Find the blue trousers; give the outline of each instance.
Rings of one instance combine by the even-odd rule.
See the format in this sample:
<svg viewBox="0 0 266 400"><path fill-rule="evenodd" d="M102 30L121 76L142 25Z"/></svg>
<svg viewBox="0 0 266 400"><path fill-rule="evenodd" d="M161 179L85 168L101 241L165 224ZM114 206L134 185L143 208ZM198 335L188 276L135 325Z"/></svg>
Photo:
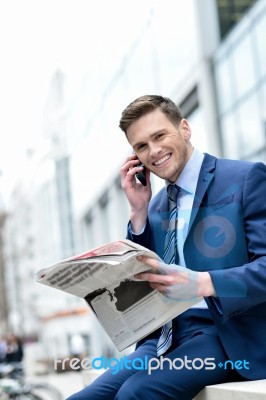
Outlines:
<svg viewBox="0 0 266 400"><path fill-rule="evenodd" d="M133 369L121 369L116 375L109 369L90 385L79 392L71 396L66 400L171 400L191 400L207 385L239 380L243 379L235 370L218 367L219 362L223 364L228 358L221 343L208 309L190 309L173 320L173 340L172 345L164 357L163 367L152 370L149 374L147 370L140 370L136 362ZM136 350L127 358L131 360L135 359L139 360L157 358L156 350L160 329L138 343ZM206 369L203 363L208 357L215 360L216 367L212 369ZM175 360L175 368L170 368L172 360ZM182 364L187 360L186 366Z"/></svg>

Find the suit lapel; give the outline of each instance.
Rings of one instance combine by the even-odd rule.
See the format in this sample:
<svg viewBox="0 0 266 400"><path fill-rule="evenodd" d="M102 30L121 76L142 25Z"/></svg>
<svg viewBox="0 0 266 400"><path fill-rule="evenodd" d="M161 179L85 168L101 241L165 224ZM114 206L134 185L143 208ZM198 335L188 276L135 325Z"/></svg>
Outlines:
<svg viewBox="0 0 266 400"><path fill-rule="evenodd" d="M203 200L205 194L214 176L214 172L216 164L216 158L208 154L205 154L199 176L194 200L189 224L187 236L189 235L189 232L198 212Z"/></svg>

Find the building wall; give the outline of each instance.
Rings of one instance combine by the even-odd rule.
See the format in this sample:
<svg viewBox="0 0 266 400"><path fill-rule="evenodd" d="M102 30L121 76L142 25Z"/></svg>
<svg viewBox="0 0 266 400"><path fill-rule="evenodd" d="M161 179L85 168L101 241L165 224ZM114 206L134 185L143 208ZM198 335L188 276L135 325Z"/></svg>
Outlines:
<svg viewBox="0 0 266 400"><path fill-rule="evenodd" d="M6 333L8 325L8 310L7 293L7 289L5 283L5 265L4 248L5 244L4 235L4 228L5 222L7 215L4 206L2 206L1 197L0 193L0 305L1 303L0 312L0 336Z"/></svg>
<svg viewBox="0 0 266 400"><path fill-rule="evenodd" d="M214 54L213 65L217 90L218 106L218 116L220 124L224 156L230 158L266 161L266 110L265 106L266 102L266 48L264 39L266 34L266 1L262 0L257 2L245 15L237 26L229 34Z"/></svg>
<svg viewBox="0 0 266 400"><path fill-rule="evenodd" d="M36 335L38 330L37 315L35 311L34 304L36 286L34 285L35 251L35 226L33 214L33 207L32 198L26 193L31 191L31 185L20 182L16 188L10 200L4 239L5 243L5 284L7 289L8 309L9 307L8 320L8 331L12 332L22 337Z"/></svg>

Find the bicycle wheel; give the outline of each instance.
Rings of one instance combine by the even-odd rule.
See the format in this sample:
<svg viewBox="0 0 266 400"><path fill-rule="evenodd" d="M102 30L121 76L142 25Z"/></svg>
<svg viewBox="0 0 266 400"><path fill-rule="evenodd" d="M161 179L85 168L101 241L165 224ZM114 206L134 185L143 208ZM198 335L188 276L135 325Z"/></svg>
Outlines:
<svg viewBox="0 0 266 400"><path fill-rule="evenodd" d="M39 395L29 392L30 393L17 394L14 396L10 396L9 399L18 400L44 400Z"/></svg>
<svg viewBox="0 0 266 400"><path fill-rule="evenodd" d="M0 399L7 400L44 400L38 395L30 392L26 393L25 393L18 391L14 392L8 392L0 393Z"/></svg>
<svg viewBox="0 0 266 400"><path fill-rule="evenodd" d="M33 399L44 400L63 400L63 396L59 390L55 387L52 385L45 383L33 383L35 384L30 384L30 387L29 394L36 397Z"/></svg>

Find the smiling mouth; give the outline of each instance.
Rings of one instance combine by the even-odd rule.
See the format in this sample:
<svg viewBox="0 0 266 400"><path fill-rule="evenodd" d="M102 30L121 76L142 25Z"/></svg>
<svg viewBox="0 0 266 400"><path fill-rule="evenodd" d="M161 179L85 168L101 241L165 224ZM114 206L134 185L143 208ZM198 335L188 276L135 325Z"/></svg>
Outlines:
<svg viewBox="0 0 266 400"><path fill-rule="evenodd" d="M153 165L158 166L160 166L167 162L171 156L171 153L168 154L164 156L160 159L153 163Z"/></svg>

